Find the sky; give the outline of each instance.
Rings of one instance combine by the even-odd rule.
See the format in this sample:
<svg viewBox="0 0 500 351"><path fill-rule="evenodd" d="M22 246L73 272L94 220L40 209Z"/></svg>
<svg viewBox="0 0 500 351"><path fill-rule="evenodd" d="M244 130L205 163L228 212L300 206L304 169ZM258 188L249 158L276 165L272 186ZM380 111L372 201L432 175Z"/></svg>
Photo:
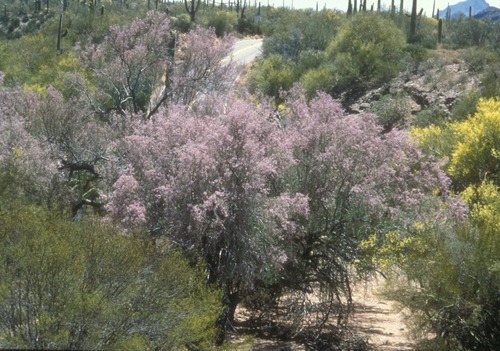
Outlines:
<svg viewBox="0 0 500 351"><path fill-rule="evenodd" d="M325 6L330 9L338 9L346 11L347 9L348 0L273 0L269 0L269 5L282 6L284 1L286 7L291 8L293 3L293 9L306 8L316 8L316 1L321 10ZM433 0L417 0L418 9L423 8L428 17L432 14ZM464 0L436 0L436 8L441 10L447 7L448 4L453 5ZM500 9L500 0L485 0L490 6L494 6ZM404 7L406 11L411 12L412 0L404 0ZM377 4L377 0L367 0L367 8L370 8L373 3L376 9ZM391 4L391 0L381 0L382 6L388 8ZM400 0L395 0L397 9L399 9ZM267 5L266 0L259 0L263 5Z"/></svg>

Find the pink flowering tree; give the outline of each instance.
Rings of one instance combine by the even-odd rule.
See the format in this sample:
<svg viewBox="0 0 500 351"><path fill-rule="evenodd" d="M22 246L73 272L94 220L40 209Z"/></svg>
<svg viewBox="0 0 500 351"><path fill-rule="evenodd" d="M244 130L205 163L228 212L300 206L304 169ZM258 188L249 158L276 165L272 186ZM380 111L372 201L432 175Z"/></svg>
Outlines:
<svg viewBox="0 0 500 351"><path fill-rule="evenodd" d="M115 151L122 169L109 196L108 210L127 227L147 226L153 235L165 235L171 243L181 247L195 259L201 258L206 263L208 280L218 283L225 292L226 314L222 321L231 320L237 303L263 286L295 293L304 304L306 294L319 286L325 306L323 318L334 312L341 318L347 314L350 303L350 284L353 263L364 258L358 244L372 233L382 236L388 231L398 227L404 235L404 229L417 221L424 220L445 201L449 183L437 164L420 153L403 132L395 131L384 135L372 115L349 116L344 114L339 104L323 93L308 103L301 92L289 95L284 115L277 119L272 109L265 104L257 105L231 97L224 99L202 99L189 108L184 105L163 109L150 120L135 120L133 131ZM439 191L443 196L439 199L432 194Z"/></svg>
<svg viewBox="0 0 500 351"><path fill-rule="evenodd" d="M51 149L51 158L58 164L58 168L65 179L66 186L64 203L70 207L74 215L86 207L91 207L95 210L101 211L100 189L107 180L103 178L108 158L109 143L120 136L115 128L96 119L94 115L84 100L75 98L66 100L61 93L52 87L48 87L44 94L31 102L34 113L29 116L33 127L32 134L44 142Z"/></svg>
<svg viewBox="0 0 500 351"><path fill-rule="evenodd" d="M0 197L16 196L24 196L36 202L46 201L55 191L54 185L59 184L60 180L57 168L57 163L50 157L51 151L41 140L33 136L31 132L33 125L28 117L33 111L30 106L29 102L36 98L36 94L26 93L17 89L3 89L0 84Z"/></svg>
<svg viewBox="0 0 500 351"><path fill-rule="evenodd" d="M438 163L426 158L410 140L404 132L395 130L384 135L375 120L375 116L369 114L345 115L340 105L326 94L320 94L308 103L301 92L293 92L288 98L288 112L284 118L290 138L294 140L294 163L288 171L287 178L291 188L289 192L302 194L307 197L310 214L303 234L294 238L295 252L294 256L302 259L289 262L287 266L288 275L285 285L297 290L301 286L317 286L326 300L322 322L333 311L339 318L339 322L350 313L352 266L359 262L358 268L363 266L364 255L359 249L359 244L371 234L375 234L382 238L387 232L397 230L403 237L412 224L428 221L432 216L436 218L444 213L442 203L446 203L449 180L441 170ZM442 193L441 198L437 198L433 193Z"/></svg>
<svg viewBox="0 0 500 351"><path fill-rule="evenodd" d="M172 96L171 101L178 103L182 103L188 105L195 101L196 97L211 95L214 97L226 95L233 86L237 75L236 65L229 59L233 46L234 42L233 38L226 36L221 38L217 37L214 28L206 29L198 26L179 41L178 52L178 56L179 60L176 64L172 76L172 83L171 90Z"/></svg>
<svg viewBox="0 0 500 351"><path fill-rule="evenodd" d="M284 243L302 229L290 221L291 216L308 217L307 198L300 194L288 194L280 177L293 162L290 145L285 132L267 118L272 112L268 107L259 107L235 98L226 100L209 98L200 102L193 110L181 105L161 112L147 122L137 121L134 132L125 139L125 149L121 151L127 164L114 186L108 208L125 226L146 225L154 235L166 235L172 243L181 247L193 258L202 258L207 268L208 281L217 282L224 292L224 301L227 307L225 315L221 319L221 326L233 318L234 310L241 297L251 292L258 282L268 282L277 278L289 253Z"/></svg>
<svg viewBox="0 0 500 351"><path fill-rule="evenodd" d="M171 28L169 18L163 13L151 11L143 18L135 20L128 27L113 26L103 43L92 46L82 53L82 59L91 76L91 80L97 89L83 88L93 109L104 116L113 111L123 115L129 113L140 114L147 118L156 113L161 106L169 102L191 103L199 93L214 92L224 93L234 80L233 64L223 64L223 60L228 56L232 47L232 41L229 37L217 38L214 31L199 28L179 37Z"/></svg>
<svg viewBox="0 0 500 351"><path fill-rule="evenodd" d="M89 93L88 97L94 108L101 113L107 113L112 110L121 113L128 111L135 113L147 111L150 96L159 86L168 66L173 64L173 47L175 39L170 29L169 21L166 15L155 12L148 12L145 18L134 20L129 26L123 27L116 25L111 28L103 43L92 46L82 54L83 65L89 69L97 89L93 95Z"/></svg>
<svg viewBox="0 0 500 351"><path fill-rule="evenodd" d="M44 93L34 93L17 88L0 90L0 107L2 122L2 142L3 158L19 164L18 170L30 177L31 181L24 181L24 185L31 184L45 194L45 200L56 201L63 207L69 207L75 215L85 207L90 206L97 210L101 210L101 202L99 198L101 184L104 180L102 177L106 164L108 148L108 143L118 136L107 124L99 123L84 102L74 98L66 101L60 92L49 86ZM42 186L38 183L42 181L47 185ZM24 166L18 163L22 161Z"/></svg>

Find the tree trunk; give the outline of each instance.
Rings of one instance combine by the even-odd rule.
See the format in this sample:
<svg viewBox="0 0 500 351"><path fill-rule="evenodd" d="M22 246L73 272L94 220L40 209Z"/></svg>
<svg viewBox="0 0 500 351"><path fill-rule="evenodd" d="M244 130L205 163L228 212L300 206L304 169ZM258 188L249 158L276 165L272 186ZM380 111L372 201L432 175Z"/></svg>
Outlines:
<svg viewBox="0 0 500 351"><path fill-rule="evenodd" d="M240 297L238 292L231 293L225 290L223 298L223 303L225 307L223 314L219 318L217 322L218 326L218 330L216 340L216 345L221 346L225 340L228 331L232 331L233 329L235 312L238 304L240 301Z"/></svg>

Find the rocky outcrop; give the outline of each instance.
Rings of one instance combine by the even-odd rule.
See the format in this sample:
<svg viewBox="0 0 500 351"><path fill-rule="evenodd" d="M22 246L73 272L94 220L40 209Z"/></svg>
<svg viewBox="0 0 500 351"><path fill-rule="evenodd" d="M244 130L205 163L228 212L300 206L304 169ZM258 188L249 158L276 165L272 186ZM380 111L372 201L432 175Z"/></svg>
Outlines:
<svg viewBox="0 0 500 351"><path fill-rule="evenodd" d="M484 10L481 11L474 16L472 16L476 19L481 20L487 20L493 22L500 22L500 9L495 7L490 6Z"/></svg>
<svg viewBox="0 0 500 351"><path fill-rule="evenodd" d="M463 94L474 90L478 88L480 83L479 77L469 71L465 63L460 62L456 63L447 63L433 67L423 66L416 72L409 73L407 72L403 73L385 85L369 91L345 107L349 112L358 113L364 111L370 111L374 103L382 98L383 96L401 94L405 95L411 100L409 102L411 113L414 114L429 107L437 108L443 115L449 115L454 104Z"/></svg>

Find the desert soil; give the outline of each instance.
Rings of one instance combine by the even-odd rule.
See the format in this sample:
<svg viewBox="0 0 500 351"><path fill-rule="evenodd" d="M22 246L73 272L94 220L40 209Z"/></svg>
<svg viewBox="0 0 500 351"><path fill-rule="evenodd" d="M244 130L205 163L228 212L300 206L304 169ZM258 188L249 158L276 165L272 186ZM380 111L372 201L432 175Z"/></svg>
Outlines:
<svg viewBox="0 0 500 351"><path fill-rule="evenodd" d="M404 316L393 303L382 296L381 291L383 287L383 279L379 278L355 287L353 296L355 311L354 315L351 319L350 324L356 332L371 344L377 351L400 351L413 350L414 344L408 334L408 329L404 321Z"/></svg>
<svg viewBox="0 0 500 351"><path fill-rule="evenodd" d="M370 344L377 351L405 351L414 350L414 344L408 334L408 330L404 321L404 316L396 307L393 303L384 297L381 293L383 286L383 279L379 278L366 283L360 284L353 289L353 299L355 312L349 323L352 331ZM262 339L257 337L252 339L250 346L244 346L245 342L240 341L245 337L242 335L233 335L235 346L234 350L243 351L306 351L305 346L292 342L279 342L274 340ZM244 323L244 321L249 315L240 309L236 319Z"/></svg>

